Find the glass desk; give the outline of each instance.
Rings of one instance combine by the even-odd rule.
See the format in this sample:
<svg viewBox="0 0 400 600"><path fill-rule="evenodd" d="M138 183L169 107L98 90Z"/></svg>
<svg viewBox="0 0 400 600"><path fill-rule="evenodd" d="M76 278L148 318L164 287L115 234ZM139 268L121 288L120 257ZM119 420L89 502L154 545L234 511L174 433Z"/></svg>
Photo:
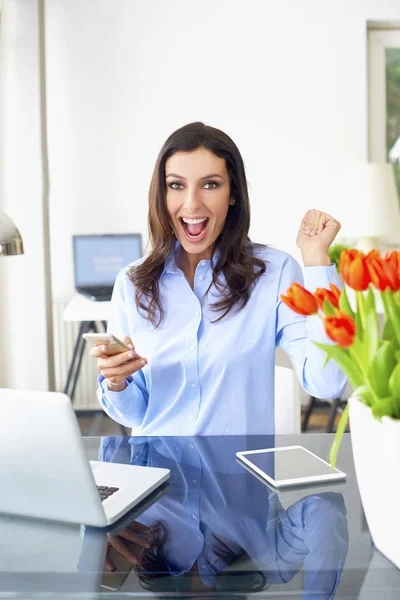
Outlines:
<svg viewBox="0 0 400 600"><path fill-rule="evenodd" d="M297 435L236 437L192 437L139 438L119 437L83 438L89 459L169 468L172 476L167 484L108 530L0 516L0 598L107 598L125 594L139 598L199 598L203 597L246 598L253 597L314 599L345 598L394 600L400 598L400 571L373 548L361 504L352 461L350 437L346 433L338 458L338 467L347 473L347 481L276 491L256 478L237 462L235 454L241 450L300 444L327 460L333 434L303 434Z"/></svg>

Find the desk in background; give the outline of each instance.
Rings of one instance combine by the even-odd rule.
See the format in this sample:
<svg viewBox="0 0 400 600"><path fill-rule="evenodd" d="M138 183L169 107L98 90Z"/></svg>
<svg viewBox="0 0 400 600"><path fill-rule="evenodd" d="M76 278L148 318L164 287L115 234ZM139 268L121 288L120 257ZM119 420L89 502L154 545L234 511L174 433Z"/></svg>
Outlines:
<svg viewBox="0 0 400 600"><path fill-rule="evenodd" d="M80 325L77 337L75 342L73 354L69 368L67 379L64 390L65 394L69 395L72 402L74 396L86 343L82 336L85 333L93 332L98 334L99 328L98 324L101 323L104 331L106 331L109 312L110 302L106 301L105 302L93 301L80 294L75 294L66 307L64 311L64 321L69 322L79 322Z"/></svg>

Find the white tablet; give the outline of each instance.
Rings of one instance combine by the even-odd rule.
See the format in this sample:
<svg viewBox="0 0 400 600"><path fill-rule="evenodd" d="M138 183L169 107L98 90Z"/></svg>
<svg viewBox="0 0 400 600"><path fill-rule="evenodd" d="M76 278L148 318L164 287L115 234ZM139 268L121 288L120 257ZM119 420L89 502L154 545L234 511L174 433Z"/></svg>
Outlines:
<svg viewBox="0 0 400 600"><path fill-rule="evenodd" d="M333 468L325 461L305 448L299 445L295 446L236 452L236 457L252 470L276 488L340 480L346 477L345 473L335 468Z"/></svg>

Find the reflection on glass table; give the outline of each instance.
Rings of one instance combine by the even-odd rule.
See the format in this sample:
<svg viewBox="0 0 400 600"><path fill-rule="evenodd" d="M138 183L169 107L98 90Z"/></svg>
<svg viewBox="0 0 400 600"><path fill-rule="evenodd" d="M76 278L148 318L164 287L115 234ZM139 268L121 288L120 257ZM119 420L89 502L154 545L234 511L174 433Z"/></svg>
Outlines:
<svg viewBox="0 0 400 600"><path fill-rule="evenodd" d="M108 598L123 594L138 598L157 597L251 597L320 599L377 598L397 598L400 587L400 572L374 551L363 514L355 477L349 436L345 435L337 465L347 473L347 482L301 487L279 491L261 481L236 461L236 451L301 444L323 458L328 456L332 435L303 434L282 436L149 438L84 438L88 458L119 463L165 467L171 469L171 478L157 494L126 515L121 521L106 529L36 521L7 516L0 516L0 598L42 598L46 595L57 600L64 598Z"/></svg>
<svg viewBox="0 0 400 600"><path fill-rule="evenodd" d="M106 437L102 443L102 459L112 459L150 466L161 465L171 469L169 492L116 537L111 539L105 567L113 569L113 555L125 559L125 576L132 567L143 589L152 592L237 592L245 594L268 589L271 584L288 584L300 570L304 570L303 598L333 598L339 582L348 547L346 511L342 494L331 492L308 495L285 510L281 505L277 494L250 475L236 462L237 438L226 438L223 446L217 438L180 438L169 437L155 439L137 444L134 438L118 440ZM118 582L124 582L118 569L113 588L112 577L108 578L108 589L117 589Z"/></svg>

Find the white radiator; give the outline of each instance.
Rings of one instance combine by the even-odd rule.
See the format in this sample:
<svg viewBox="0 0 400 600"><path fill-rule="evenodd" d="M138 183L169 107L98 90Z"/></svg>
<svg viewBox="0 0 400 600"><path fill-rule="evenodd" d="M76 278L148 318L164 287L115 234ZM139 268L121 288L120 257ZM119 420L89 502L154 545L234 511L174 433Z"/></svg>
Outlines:
<svg viewBox="0 0 400 600"><path fill-rule="evenodd" d="M65 322L63 316L64 310L67 303L57 302L53 304L54 351L56 391L63 392L67 379L70 363L72 359L75 344L79 329L80 322ZM98 371L96 367L96 361L90 355L89 346L86 342L77 384L73 400L74 408L81 409L91 409L100 407L96 396ZM99 324L99 331L103 330L101 324Z"/></svg>

